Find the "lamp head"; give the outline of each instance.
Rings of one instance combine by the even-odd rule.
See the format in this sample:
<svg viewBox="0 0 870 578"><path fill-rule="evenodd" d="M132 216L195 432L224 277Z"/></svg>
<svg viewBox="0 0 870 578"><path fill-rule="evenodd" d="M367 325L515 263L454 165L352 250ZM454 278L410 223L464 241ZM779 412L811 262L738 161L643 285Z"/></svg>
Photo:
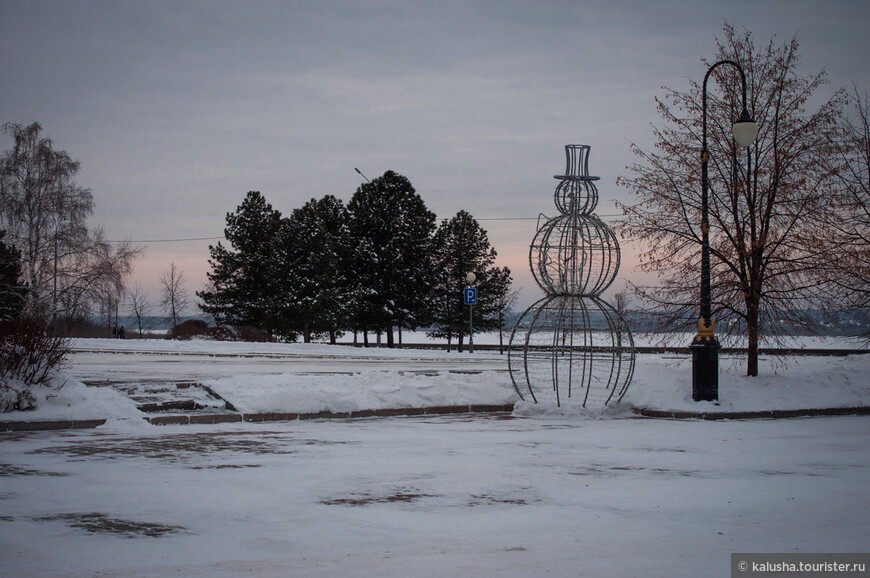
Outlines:
<svg viewBox="0 0 870 578"><path fill-rule="evenodd" d="M758 126L751 117L745 107L739 118L732 128L732 132L735 140L739 146L744 148L750 146L755 140L758 134L759 130Z"/></svg>

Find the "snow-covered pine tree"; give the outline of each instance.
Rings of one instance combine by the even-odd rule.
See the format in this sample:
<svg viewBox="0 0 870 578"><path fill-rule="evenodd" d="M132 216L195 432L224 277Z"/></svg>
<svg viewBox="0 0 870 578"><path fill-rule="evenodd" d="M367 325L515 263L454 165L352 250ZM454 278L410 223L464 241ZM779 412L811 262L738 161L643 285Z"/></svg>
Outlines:
<svg viewBox="0 0 870 578"><path fill-rule="evenodd" d="M0 229L0 320L18 319L22 312L25 304L26 287L21 276L22 263L21 254L13 245L8 245L2 241L7 232Z"/></svg>
<svg viewBox="0 0 870 578"><path fill-rule="evenodd" d="M396 326L411 328L427 324L429 320L429 302L434 284L434 274L432 268L432 235L435 229L435 215L427 209L423 200L406 177L388 170L384 175L360 186L348 204L351 237L354 245L353 268L355 276L354 302L354 323L356 329L386 331L388 347L394 345L392 328Z"/></svg>
<svg viewBox="0 0 870 578"><path fill-rule="evenodd" d="M466 276L469 272L476 275L475 285L478 289L478 301L472 310L474 331L487 331L499 328L502 322L499 313L511 285L511 276L508 268L495 267L496 251L490 245L487 233L467 211L460 211L451 219L442 223L434 235L434 267L438 275L433 297L433 329L429 336L448 339L448 351L453 338L457 338L460 352L469 329L468 307L463 304L463 288L467 287Z"/></svg>
<svg viewBox="0 0 870 578"><path fill-rule="evenodd" d="M211 287L196 293L201 301L200 307L203 312L213 316L217 323L238 326L253 326L265 331L286 337L293 336L275 310L276 304L281 302L280 294L281 288L276 282L275 271L279 264L276 240L282 226L281 213L273 208L258 191L250 191L235 213L228 213L226 217L227 225L224 232L230 247L226 247L221 243L209 247L212 271L207 274Z"/></svg>
<svg viewBox="0 0 870 578"><path fill-rule="evenodd" d="M313 337L328 335L331 343L335 343L338 333L349 326L350 276L350 239L347 210L342 201L331 195L318 199L312 199L302 207L293 211L285 226L285 233L282 237L282 246L285 256L289 256L283 269L286 279L285 285L290 291L292 302L288 304L295 329L302 333L305 342L310 342Z"/></svg>

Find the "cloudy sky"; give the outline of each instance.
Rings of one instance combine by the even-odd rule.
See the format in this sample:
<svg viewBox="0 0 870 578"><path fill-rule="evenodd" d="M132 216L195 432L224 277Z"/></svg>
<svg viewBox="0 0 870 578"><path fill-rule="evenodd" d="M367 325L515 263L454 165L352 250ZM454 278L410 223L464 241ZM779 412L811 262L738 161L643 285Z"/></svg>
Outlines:
<svg viewBox="0 0 870 578"><path fill-rule="evenodd" d="M590 173L601 176L599 213L608 221L617 215L613 200L630 200L630 193L614 183L633 161L629 143L651 146L651 123L657 122L653 98L666 86L683 90L706 73L700 58L711 58L725 21L753 32L761 45L775 35L779 44L798 36L804 74L826 70L832 83L819 94L826 98L839 86L855 84L870 91L870 37L866 33L870 7L865 1L622 0L469 0L99 1L0 0L0 122L41 122L46 135L83 165L77 182L92 190L97 207L91 223L103 225L110 240L130 239L146 247L132 280L156 296L159 276L173 261L184 272L190 292L203 288L209 245L222 236L226 212L234 211L249 190L260 190L272 205L286 214L311 198L331 194L348 201L361 181L355 166L371 179L391 169L408 177L434 213L443 218L468 209L488 231L501 263L512 268L523 306L542 296L528 272L528 250L540 212L553 215L554 174L563 171L565 143L591 144ZM632 248L624 246L624 264L615 288L632 276ZM2 135L0 151L12 146L8 135Z"/></svg>

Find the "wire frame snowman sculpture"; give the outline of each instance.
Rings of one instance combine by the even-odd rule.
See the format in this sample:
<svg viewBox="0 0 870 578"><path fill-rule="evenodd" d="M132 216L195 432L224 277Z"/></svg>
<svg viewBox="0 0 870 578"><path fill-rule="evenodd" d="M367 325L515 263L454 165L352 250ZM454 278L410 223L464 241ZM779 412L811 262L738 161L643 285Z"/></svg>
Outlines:
<svg viewBox="0 0 870 578"><path fill-rule="evenodd" d="M553 218L539 217L537 232L530 247L529 262L535 280L547 295L526 310L517 321L511 334L508 361L513 384L522 400L561 407L601 408L620 401L629 386L634 369L635 351L632 335L621 312L600 297L616 278L620 263L620 247L612 230L594 213L599 198L595 183L599 178L588 174L589 145L565 145L567 167L564 174L555 176L559 181L553 198L560 215Z"/></svg>

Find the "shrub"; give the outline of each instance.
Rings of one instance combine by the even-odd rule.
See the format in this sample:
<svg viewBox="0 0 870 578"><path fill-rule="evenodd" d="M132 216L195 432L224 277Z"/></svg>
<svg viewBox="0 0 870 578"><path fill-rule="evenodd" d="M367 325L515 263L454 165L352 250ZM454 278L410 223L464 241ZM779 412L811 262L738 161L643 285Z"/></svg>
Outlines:
<svg viewBox="0 0 870 578"><path fill-rule="evenodd" d="M167 333L166 339L186 340L195 337L205 337L220 341L265 342L274 342L275 338L270 334L255 327L249 326L235 326L221 325L213 327L203 320L191 319L177 325Z"/></svg>
<svg viewBox="0 0 870 578"><path fill-rule="evenodd" d="M241 326L235 328L234 327L237 341L252 342L274 342L275 338L270 334L255 327L251 326Z"/></svg>
<svg viewBox="0 0 870 578"><path fill-rule="evenodd" d="M222 325L211 329L210 334L215 340L222 341L264 342L274 342L275 338L270 334L252 326L246 326L234 327Z"/></svg>
<svg viewBox="0 0 870 578"><path fill-rule="evenodd" d="M31 390L36 385L51 385L56 374L66 366L66 358L70 350L68 340L50 336L45 326L34 320L15 320L0 322L0 412L35 409L36 400ZM63 383L55 388L60 389Z"/></svg>
<svg viewBox="0 0 870 578"><path fill-rule="evenodd" d="M211 338L217 341L237 341L233 327L222 325L218 325L210 329L209 334Z"/></svg>
<svg viewBox="0 0 870 578"><path fill-rule="evenodd" d="M167 334L167 339L188 340L194 337L201 336L206 336L210 333L208 323L202 320L190 319L173 327Z"/></svg>

